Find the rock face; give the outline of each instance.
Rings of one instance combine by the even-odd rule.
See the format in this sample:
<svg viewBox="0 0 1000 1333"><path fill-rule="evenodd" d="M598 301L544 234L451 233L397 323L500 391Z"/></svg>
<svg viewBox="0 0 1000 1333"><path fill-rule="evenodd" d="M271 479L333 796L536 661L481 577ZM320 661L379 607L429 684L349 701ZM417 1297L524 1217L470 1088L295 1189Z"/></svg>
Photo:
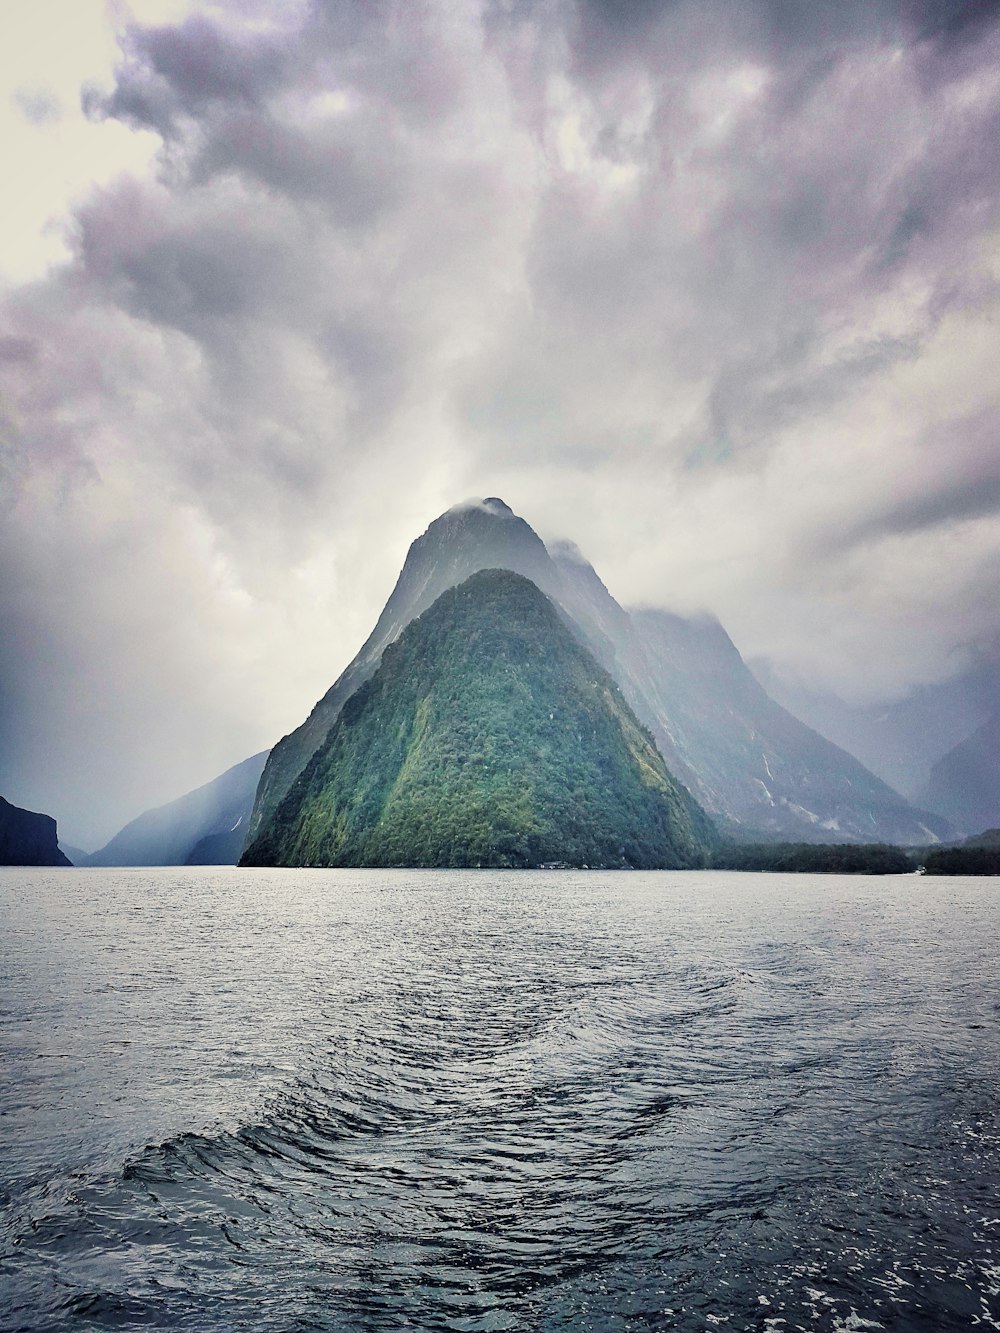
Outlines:
<svg viewBox="0 0 1000 1333"><path fill-rule="evenodd" d="M163 806L145 812L127 825L104 847L86 858L85 864L97 866L143 866L213 864L235 864L242 848L257 786L268 752L263 751L228 770L213 781Z"/></svg>
<svg viewBox="0 0 1000 1333"><path fill-rule="evenodd" d="M58 847L56 820L46 814L31 812L13 805L0 796L0 866L70 866L71 862Z"/></svg>
<svg viewBox="0 0 1000 1333"><path fill-rule="evenodd" d="M710 619L687 619L664 612L627 612L613 598L593 568L570 543L546 547L529 526L497 498L449 509L412 544L397 585L366 645L301 726L275 746L262 778L250 823L247 846L272 815L325 738L347 699L373 674L387 645L444 591L480 569L497 567L523 574L550 597L599 662L613 676L640 721L651 730L668 768L733 835L745 839L768 837L797 841L878 841L923 844L951 835L946 819L915 808L853 758L795 718L766 695L719 623Z"/></svg>
<svg viewBox="0 0 1000 1333"><path fill-rule="evenodd" d="M713 826L694 800L670 775L651 738L635 717L615 683L569 629L551 601L529 580L508 570L483 570L442 595L385 650L379 670L346 703L324 742L242 857L245 865L532 866L548 863L610 867L671 868L703 865L715 839Z"/></svg>
<svg viewBox="0 0 1000 1333"><path fill-rule="evenodd" d="M1000 710L996 710L969 736L943 756L932 768L929 782L923 796L927 804L946 815L959 829L968 832L1000 825Z"/></svg>

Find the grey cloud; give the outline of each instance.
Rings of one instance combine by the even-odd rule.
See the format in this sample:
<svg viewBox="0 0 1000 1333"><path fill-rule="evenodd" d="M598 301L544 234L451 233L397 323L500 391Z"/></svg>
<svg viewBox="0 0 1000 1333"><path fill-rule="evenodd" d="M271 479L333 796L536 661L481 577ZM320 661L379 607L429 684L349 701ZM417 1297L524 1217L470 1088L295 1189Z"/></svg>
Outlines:
<svg viewBox="0 0 1000 1333"><path fill-rule="evenodd" d="M286 73L287 56L280 44L267 37L255 39L234 39L223 34L217 26L201 16L192 16L177 28L167 27L150 29L137 35L136 56L145 56L154 72L167 80L189 104L196 106L217 100L243 100L251 102L280 86Z"/></svg>
<svg viewBox="0 0 1000 1333"><path fill-rule="evenodd" d="M891 538L943 528L956 528L970 521L996 517L1000 528L1000 424L994 414L984 414L957 420L921 439L919 451L912 460L913 475L899 479L897 493L883 496L883 503L872 509L870 500L861 499L857 514L839 523L834 529L814 536L812 554L829 556L839 550L853 550Z"/></svg>
<svg viewBox="0 0 1000 1333"><path fill-rule="evenodd" d="M391 124L384 118L341 124L334 122L310 133L261 115L235 114L216 125L193 166L194 179L211 179L229 170L247 175L283 195L320 202L340 225L357 227L370 224L389 206L398 202L408 184L406 155L394 144Z"/></svg>
<svg viewBox="0 0 1000 1333"><path fill-rule="evenodd" d="M690 229L670 166L643 153L640 195L611 216L580 190L551 194L541 215L534 258L534 291L544 299L545 314L573 344L575 328L611 346L618 337L634 343L644 335L651 372L659 358L695 377L713 375L712 416L727 438L721 457L731 453L731 422L749 440L760 440L794 410L815 406L898 356L909 360L953 304L969 299L961 281L967 245L978 245L982 217L995 197L1000 161L992 100L966 113L938 114L933 94L908 86L909 106L883 91L879 74L854 70L860 58L890 62L891 49L831 44L851 14L820 23L812 6L790 45L767 70L768 84L720 142L697 142L697 121L676 95L677 47L692 82L720 58L720 23L709 24L704 42L677 43L678 34L690 37L689 10L663 5L656 39L637 52L618 53L631 70L642 66L662 110L654 112L654 133L662 144L687 141L693 170L719 198L706 226ZM904 277L908 258L935 287L920 321L901 335L870 338L829 365L812 366L826 335L825 319L832 302L876 295ZM772 36L784 31L782 6L744 7L773 17ZM739 52L746 19L733 19L729 55ZM898 7L885 6L882 29L907 17ZM650 23L651 9L641 6L641 25ZM625 6L616 23L633 12Z"/></svg>
<svg viewBox="0 0 1000 1333"><path fill-rule="evenodd" d="M0 791L44 806L45 780L79 821L78 840L206 778L295 726L365 636L413 535L462 494L499 494L543 529L578 539L620 598L714 609L743 647L829 672L847 687L860 671L896 693L935 677L974 637L1000 632L988 584L994 558L982 523L937 585L893 558L893 536L940 532L995 499L986 464L1000 407L988 377L962 379L962 359L984 357L981 324L998 307L994 276L982 260L1000 178L993 54L1000 24L982 5L915 3L570 3L566 0L485 4L316 2L300 12L259 3L271 26L240 25L247 6L235 0L209 18L131 31L113 90L86 94L92 113L158 132L165 142L156 175L96 191L74 215L74 259L48 280L9 296L0 315L7 514L0 616L20 628L1 668L7 697ZM129 748L136 733L173 757L153 776ZM89 766L108 794L85 811L76 774Z"/></svg>
<svg viewBox="0 0 1000 1333"><path fill-rule="evenodd" d="M973 40L986 28L996 20L996 6L993 0L908 0L904 7L905 12L921 37L930 38L942 43L964 42Z"/></svg>
<svg viewBox="0 0 1000 1333"><path fill-rule="evenodd" d="M1000 516L1000 475L963 481L952 485L931 496L917 497L906 504L897 506L879 520L867 527L854 530L854 540L900 533L909 533L944 524L954 524L986 516Z"/></svg>
<svg viewBox="0 0 1000 1333"><path fill-rule="evenodd" d="M36 342L29 338L14 336L0 336L0 362L25 364L33 362L38 354L38 347Z"/></svg>
<svg viewBox="0 0 1000 1333"><path fill-rule="evenodd" d="M678 11L699 15L703 32L723 33L737 29L741 48L765 49L773 53L892 39L902 41L932 41L943 45L970 40L996 20L994 0L841 0L836 4L812 4L797 0L750 0L747 4L726 6L700 5L693 0L577 0L577 35L583 44L623 54L622 40L637 44Z"/></svg>
<svg viewBox="0 0 1000 1333"><path fill-rule="evenodd" d="M14 101L25 118L33 125L41 126L57 122L63 116L63 107L59 98L50 90L43 88L19 88L14 95Z"/></svg>
<svg viewBox="0 0 1000 1333"><path fill-rule="evenodd" d="M91 269L99 271L104 288L129 312L156 325L168 325L197 337L209 337L213 327L264 315L270 309L280 308L296 281L284 241L249 223L233 225L236 219L223 217L195 218L192 226L185 218L177 228L164 227L156 218L147 226L135 215L126 223L127 235L122 235L121 218L115 211L104 209L81 217L81 249Z"/></svg>
<svg viewBox="0 0 1000 1333"><path fill-rule="evenodd" d="M271 36L234 37L204 16L192 16L178 27L132 28L125 61L119 70L115 89L109 97L90 87L85 94L84 106L91 114L110 116L169 135L175 132L178 114L195 115L216 103L257 104L281 86L287 74L288 51Z"/></svg>
<svg viewBox="0 0 1000 1333"><path fill-rule="evenodd" d="M611 0L577 0L569 31L577 70L602 77L623 61L645 63L653 59L672 71L689 67L701 57L719 58L737 51L752 58L783 59L800 57L801 53L835 49L846 42L857 43L871 40L899 28L906 20L898 3L874 3L870 0L845 0L835 5L809 4L794 0L753 0L741 5L700 4L695 0L625 0L620 5Z"/></svg>

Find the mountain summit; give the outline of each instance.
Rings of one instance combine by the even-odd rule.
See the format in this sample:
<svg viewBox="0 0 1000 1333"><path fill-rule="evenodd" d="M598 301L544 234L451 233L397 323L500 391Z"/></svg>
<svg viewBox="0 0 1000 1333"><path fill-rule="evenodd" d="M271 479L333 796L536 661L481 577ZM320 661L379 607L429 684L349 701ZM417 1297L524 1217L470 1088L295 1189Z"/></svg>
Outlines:
<svg viewBox="0 0 1000 1333"><path fill-rule="evenodd" d="M550 600L530 580L506 570L489 568L446 591L385 650L379 670L346 703L324 742L244 855L243 865L526 867L549 863L596 867L673 868L703 865L716 837L710 821L690 795L671 777L649 734L638 722L614 682L572 633Z"/></svg>
<svg viewBox="0 0 1000 1333"><path fill-rule="evenodd" d="M497 497L467 501L444 512L410 547L396 585L367 641L301 726L278 742L272 750L261 779L247 837L248 846L324 740L345 702L376 670L384 651L410 621L429 608L445 590L462 582L483 568L504 568L523 575L544 591L557 596L561 581L544 544L530 526Z"/></svg>

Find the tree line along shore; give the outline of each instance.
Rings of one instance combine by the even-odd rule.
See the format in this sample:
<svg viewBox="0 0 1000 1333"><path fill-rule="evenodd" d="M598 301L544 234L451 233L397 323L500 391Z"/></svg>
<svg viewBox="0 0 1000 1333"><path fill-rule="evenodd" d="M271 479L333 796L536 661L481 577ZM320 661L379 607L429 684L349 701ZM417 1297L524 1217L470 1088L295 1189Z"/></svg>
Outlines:
<svg viewBox="0 0 1000 1333"><path fill-rule="evenodd" d="M860 874L905 874L919 871L929 875L962 875L991 876L1000 875L1000 842L993 844L907 848L884 844L822 844L786 843L725 844L713 853L711 863L713 869L773 872Z"/></svg>

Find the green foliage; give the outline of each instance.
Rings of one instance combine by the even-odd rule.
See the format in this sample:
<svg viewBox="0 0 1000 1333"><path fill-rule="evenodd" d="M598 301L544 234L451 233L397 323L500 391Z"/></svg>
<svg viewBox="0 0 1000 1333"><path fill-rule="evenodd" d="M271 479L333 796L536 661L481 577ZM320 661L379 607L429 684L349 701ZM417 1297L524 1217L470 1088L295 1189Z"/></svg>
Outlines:
<svg viewBox="0 0 1000 1333"><path fill-rule="evenodd" d="M1000 846L981 846L945 847L932 849L923 854L922 860L926 873L932 875L959 875L992 876L1000 875Z"/></svg>
<svg viewBox="0 0 1000 1333"><path fill-rule="evenodd" d="M712 857L712 868L770 872L884 874L911 873L916 867L903 849L883 844L827 844L775 843L728 846L717 849Z"/></svg>
<svg viewBox="0 0 1000 1333"><path fill-rule="evenodd" d="M594 866L681 867L702 865L716 837L710 820L668 772L648 732L638 723L615 684L571 634L547 598L524 577L502 570L486 570L446 592L386 650L379 671L348 700L328 736L244 857L243 864L522 867L554 862Z"/></svg>

